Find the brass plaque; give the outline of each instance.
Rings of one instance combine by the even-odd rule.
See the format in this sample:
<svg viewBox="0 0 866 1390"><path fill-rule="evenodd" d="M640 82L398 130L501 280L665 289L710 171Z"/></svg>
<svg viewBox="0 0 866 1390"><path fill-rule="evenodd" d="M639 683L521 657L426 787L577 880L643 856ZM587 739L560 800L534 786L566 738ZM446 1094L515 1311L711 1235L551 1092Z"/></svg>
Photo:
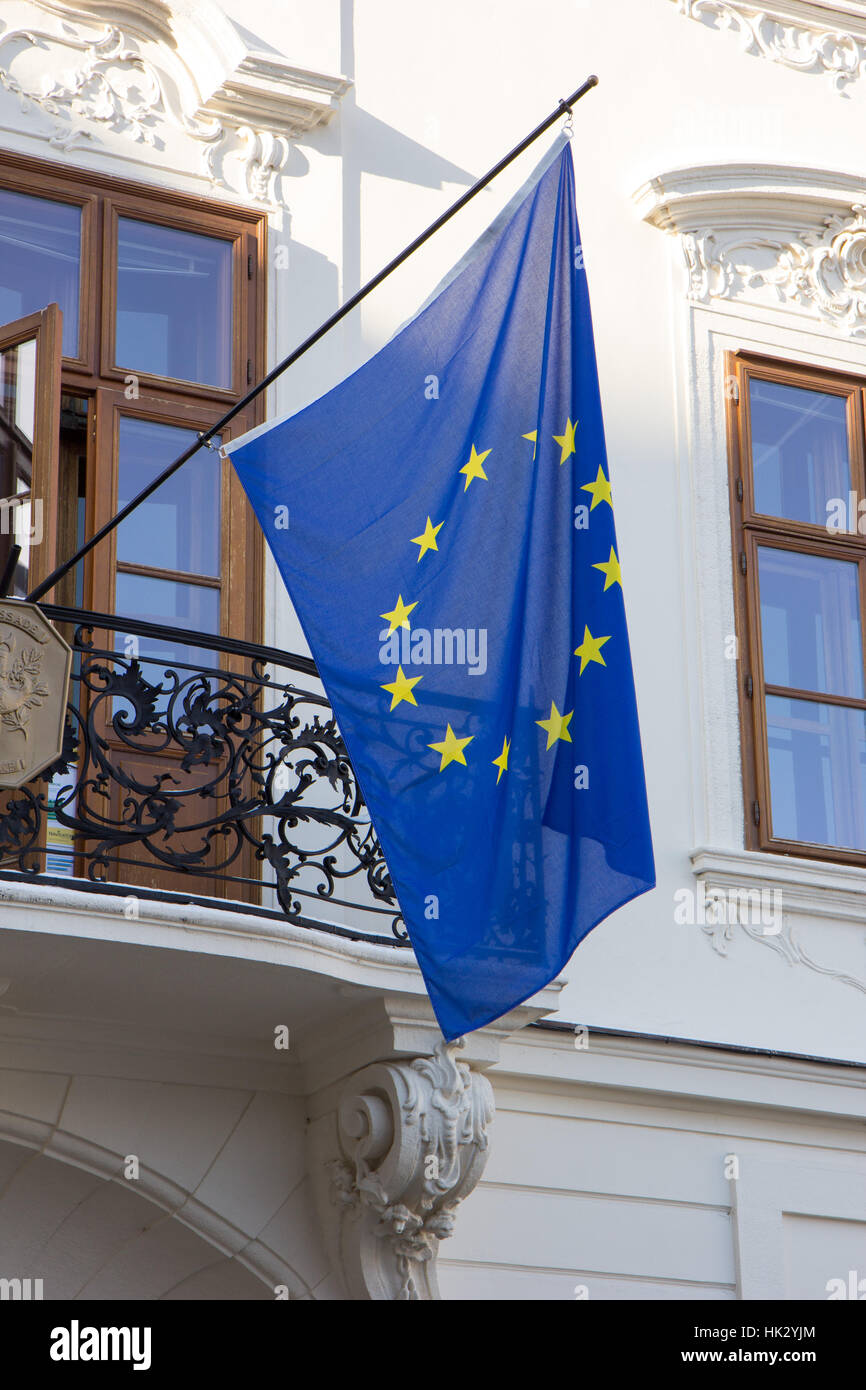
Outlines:
<svg viewBox="0 0 866 1390"><path fill-rule="evenodd" d="M18 600L0 600L0 788L18 788L59 758L62 748L72 650L35 604Z"/></svg>

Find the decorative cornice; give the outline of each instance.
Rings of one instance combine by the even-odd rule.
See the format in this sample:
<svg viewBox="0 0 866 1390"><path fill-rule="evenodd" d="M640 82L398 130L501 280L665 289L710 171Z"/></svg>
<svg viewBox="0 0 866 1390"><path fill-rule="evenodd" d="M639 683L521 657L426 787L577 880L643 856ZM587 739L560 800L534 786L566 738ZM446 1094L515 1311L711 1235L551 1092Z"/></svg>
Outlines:
<svg viewBox="0 0 866 1390"><path fill-rule="evenodd" d="M586 1049L574 1047L574 1026L565 1024L555 1031L532 1029L504 1046L502 1060L495 1072L498 1087L520 1092L520 1111L531 1113L550 1113L550 1092L566 1097L574 1112L586 1118L585 1098L631 1093L647 1104L668 1106L673 1116L682 1105L693 1105L697 1098L715 1120L721 1107L760 1106L763 1112L811 1113L822 1127L830 1117L866 1121L865 1060L861 1046L859 1061L729 1042L707 1042L676 1037L626 1033L589 1026ZM799 1028L795 1045L808 1046L815 1044L815 1034ZM738 1020L732 1031L743 1032Z"/></svg>
<svg viewBox="0 0 866 1390"><path fill-rule="evenodd" d="M347 78L320 74L259 53L248 52L236 69L209 98L204 109L236 123L286 130L293 135L303 134L328 121L336 108L336 102L351 86Z"/></svg>
<svg viewBox="0 0 866 1390"><path fill-rule="evenodd" d="M180 162L213 182L261 202L274 200L276 181L288 157L290 140L329 121L349 80L298 68L277 55L251 50L214 0L91 0L85 5L53 0L28 0L35 21L0 34L0 86L16 97L22 109L41 114L46 120L26 131L65 151L81 147L129 155L131 144L152 148L162 168L180 141Z"/></svg>
<svg viewBox="0 0 866 1390"><path fill-rule="evenodd" d="M325 1165L332 1182L331 1200L336 1209L338 1261L349 1297L354 1300L423 1301L439 1299L435 1268L439 1242L452 1233L457 1205L475 1188L486 1162L494 1105L491 1084L454 1057L463 1040L447 1045L440 1043L432 1058L370 1066L350 1079L336 1113L339 1156Z"/></svg>
<svg viewBox="0 0 866 1390"><path fill-rule="evenodd" d="M744 301L805 314L851 339L866 339L866 181L858 176L808 169L733 164L682 169L650 179L633 195L646 222L680 236L688 274L688 297L695 303L710 305L717 301Z"/></svg>
<svg viewBox="0 0 866 1390"><path fill-rule="evenodd" d="M770 0L763 4L749 3L745 0L673 0L679 12L712 28L736 34L746 52L764 57L799 71L827 74L837 91L845 91L853 83L866 75L866 8L858 3L835 3L831 0Z"/></svg>
<svg viewBox="0 0 866 1390"><path fill-rule="evenodd" d="M639 186L632 197L642 219L664 231L681 233L712 227L746 231L760 224L783 230L798 226L816 230L828 215L846 211L866 197L866 177L860 174L815 167L744 162L729 162L686 166L655 175Z"/></svg>

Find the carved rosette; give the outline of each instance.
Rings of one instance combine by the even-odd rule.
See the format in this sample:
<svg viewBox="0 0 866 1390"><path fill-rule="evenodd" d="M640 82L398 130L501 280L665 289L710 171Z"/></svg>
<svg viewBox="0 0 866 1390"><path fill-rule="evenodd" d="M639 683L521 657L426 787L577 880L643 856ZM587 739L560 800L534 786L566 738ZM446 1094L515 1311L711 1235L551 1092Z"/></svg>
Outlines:
<svg viewBox="0 0 866 1390"><path fill-rule="evenodd" d="M339 1210L339 1257L349 1297L356 1300L418 1301L439 1299L435 1265L439 1241L452 1233L457 1205L474 1189L485 1166L494 1107L492 1089L486 1078L455 1059L463 1040L438 1046L432 1057L370 1066L352 1078L339 1103L337 1127L341 1156L326 1165L332 1182L331 1195Z"/></svg>

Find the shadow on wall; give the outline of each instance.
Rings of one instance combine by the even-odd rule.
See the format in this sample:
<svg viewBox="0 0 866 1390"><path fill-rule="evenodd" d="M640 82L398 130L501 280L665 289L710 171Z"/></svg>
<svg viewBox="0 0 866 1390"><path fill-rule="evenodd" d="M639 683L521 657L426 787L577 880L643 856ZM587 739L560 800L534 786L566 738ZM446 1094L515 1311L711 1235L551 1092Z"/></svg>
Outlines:
<svg viewBox="0 0 866 1390"><path fill-rule="evenodd" d="M337 145L325 131L316 143L322 153L332 153L342 158L342 226L343 300L355 293L362 284L361 242L365 234L361 204L362 177L367 173L399 182L438 190L450 183L471 186L476 177L353 104L350 91L343 100L340 111L341 139ZM277 256L284 254L293 285L298 287L308 311L293 317L293 341L299 341L339 306L339 279L336 266L319 252L293 238L290 231L286 245L274 249ZM360 313L353 313L340 331L347 362L360 363L364 358ZM291 211L290 179L303 178L310 170L309 160L294 146L283 172L283 204ZM318 371L315 349L309 360L310 381L315 381ZM406 242L423 227L406 224ZM382 253L382 263L403 244L400 236L391 253ZM378 261L365 268L365 279L379 268ZM287 343L279 343L279 353L290 350Z"/></svg>
<svg viewBox="0 0 866 1390"><path fill-rule="evenodd" d="M341 104L343 231L343 294L348 297L360 287L362 270L361 259L361 180L364 173L428 188L441 188L447 183L470 185L476 177L357 106L354 85L346 94ZM341 70L355 82L354 0L342 0L340 17L341 31ZM364 356L360 315L351 315L346 348L359 361ZM411 239L412 231L407 229L405 240Z"/></svg>

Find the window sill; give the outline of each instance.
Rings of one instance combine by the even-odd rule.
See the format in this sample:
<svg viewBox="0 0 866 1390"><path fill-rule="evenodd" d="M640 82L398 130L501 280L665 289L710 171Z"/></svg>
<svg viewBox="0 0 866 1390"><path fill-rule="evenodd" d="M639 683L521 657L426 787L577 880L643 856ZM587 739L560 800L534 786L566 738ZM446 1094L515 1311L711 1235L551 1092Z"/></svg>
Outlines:
<svg viewBox="0 0 866 1390"><path fill-rule="evenodd" d="M799 939L800 919L828 919L862 928L866 922L866 868L763 852L699 847L690 854L695 878L704 886L708 896L713 890L726 896L733 890L776 892L782 896L767 901L781 906L780 919L770 927L758 920L745 920L746 914L719 913L721 920L699 923L716 953L727 957L737 929L753 940L772 948L792 966L801 965L866 994L866 978L818 962Z"/></svg>
<svg viewBox="0 0 866 1390"><path fill-rule="evenodd" d="M710 887L724 891L735 888L777 890L782 892L785 913L828 917L860 924L866 923L866 868L760 851L732 850L701 847L692 852L691 861L696 878Z"/></svg>

